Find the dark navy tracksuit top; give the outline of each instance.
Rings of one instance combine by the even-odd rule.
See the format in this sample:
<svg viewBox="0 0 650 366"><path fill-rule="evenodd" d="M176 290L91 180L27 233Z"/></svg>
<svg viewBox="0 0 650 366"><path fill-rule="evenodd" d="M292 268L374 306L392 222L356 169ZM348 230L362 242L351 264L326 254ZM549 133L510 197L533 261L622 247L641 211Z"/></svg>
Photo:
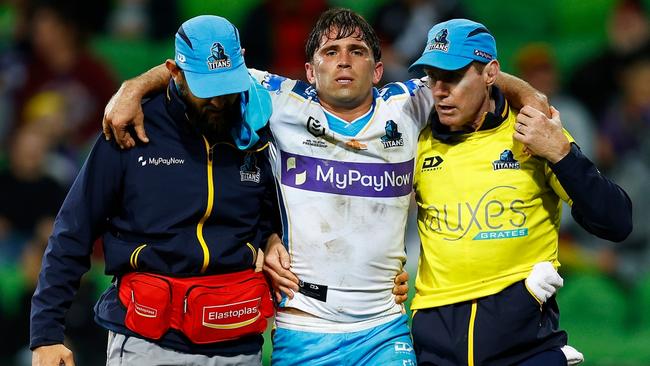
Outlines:
<svg viewBox="0 0 650 366"><path fill-rule="evenodd" d="M139 271L181 276L214 274L238 271L254 267L257 248L265 244L276 219L275 184L269 160L269 133L266 117L264 129L257 131L261 139L252 149L243 151L228 143L210 144L187 120L184 105L171 85L166 92L156 96L143 105L146 127L151 141L129 150L121 150L112 142L98 139L67 196L55 221L54 230L45 252L37 288L32 300L30 348L64 342L64 317L78 288L80 279L89 268L93 241L102 236L107 274L118 277L128 272ZM182 352L226 355L258 352L263 338L258 335L234 341L208 345L194 345L178 332L171 330L157 343ZM105 328L122 334L135 335L124 326L125 309L118 301L116 288L113 284L100 298L95 308L97 322Z"/></svg>

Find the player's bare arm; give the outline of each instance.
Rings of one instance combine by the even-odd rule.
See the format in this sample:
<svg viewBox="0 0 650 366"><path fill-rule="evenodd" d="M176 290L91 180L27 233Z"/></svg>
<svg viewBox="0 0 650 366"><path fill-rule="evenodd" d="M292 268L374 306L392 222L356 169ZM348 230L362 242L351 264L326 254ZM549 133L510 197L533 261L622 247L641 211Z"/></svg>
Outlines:
<svg viewBox="0 0 650 366"><path fill-rule="evenodd" d="M298 292L299 288L298 284L299 280L290 270L291 264L290 257L280 238L277 234L273 234L268 238L264 259L264 264L263 269L265 273L271 280L271 284L277 300L281 301L282 297L281 292L292 300L294 292Z"/></svg>
<svg viewBox="0 0 650 366"><path fill-rule="evenodd" d="M135 140L129 131L129 127L133 126L137 135L138 139L145 143L149 141L144 130L144 117L141 105L141 101L143 97L150 93L164 90L171 76L164 63L151 69L135 78L123 82L118 91L111 99L105 108L102 124L104 136L107 140L114 136L117 143L121 148L130 148L135 146Z"/></svg>
<svg viewBox="0 0 650 366"><path fill-rule="evenodd" d="M522 109L525 105L529 105L542 112L550 117L550 108L547 96L532 87L528 82L509 74L502 72L500 72L497 77L496 82L497 87L503 92L506 98L511 104L513 108L518 110Z"/></svg>

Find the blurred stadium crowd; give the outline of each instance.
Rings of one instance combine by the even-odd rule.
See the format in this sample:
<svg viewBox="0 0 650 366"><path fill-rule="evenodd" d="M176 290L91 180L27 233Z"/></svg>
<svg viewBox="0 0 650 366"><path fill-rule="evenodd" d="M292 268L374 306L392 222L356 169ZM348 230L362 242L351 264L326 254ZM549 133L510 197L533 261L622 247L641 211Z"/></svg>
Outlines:
<svg viewBox="0 0 650 366"><path fill-rule="evenodd" d="M455 17L467 17L484 23L496 35L502 70L522 77L548 96L551 103L560 110L563 122L587 156L627 191L634 203L634 232L621 244L602 242L586 233L573 222L566 208L562 228L560 257L565 285L558 297L563 310L562 325L569 330L570 342L585 354L588 365L650 365L650 184L650 0L561 0L512 2L505 0L271 0L177 0L6 0L0 2L0 320L0 365L29 365L32 356L27 348L30 300L55 215L100 128L103 109L119 82L173 57L173 36L181 21L202 13L226 16L239 27L248 66L296 78L304 78L304 41L314 21L323 10L333 6L349 7L365 16L377 31L382 42L386 81L413 78L405 68L422 52L428 30L434 23ZM106 333L92 323L92 304L111 279L103 276L100 259L86 279L67 320L69 341L82 365L101 365L104 361ZM410 235L409 268L414 278L418 243L416 236ZM95 258L101 259L101 243L96 243Z"/></svg>

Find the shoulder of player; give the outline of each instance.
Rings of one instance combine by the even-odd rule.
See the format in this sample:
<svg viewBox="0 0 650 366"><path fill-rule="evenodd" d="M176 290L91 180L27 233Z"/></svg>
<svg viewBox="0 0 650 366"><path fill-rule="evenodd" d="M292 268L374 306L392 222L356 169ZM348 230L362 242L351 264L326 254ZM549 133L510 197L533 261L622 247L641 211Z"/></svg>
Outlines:
<svg viewBox="0 0 650 366"><path fill-rule="evenodd" d="M166 94L164 93L155 94L150 98L143 99L142 104L142 108L144 116L146 129L148 135L156 135L175 126L175 123L168 123L174 120L175 115L177 119L184 115L184 107L179 105L177 106L169 105Z"/></svg>
<svg viewBox="0 0 650 366"><path fill-rule="evenodd" d="M433 134L432 127L431 123L427 123L420 132L418 136L418 145L424 145L429 147L434 144L438 142L438 140L433 137Z"/></svg>
<svg viewBox="0 0 650 366"><path fill-rule="evenodd" d="M301 80L296 80L291 84L287 84L287 88L291 87L290 91L291 95L299 97L301 99L317 99L317 92L313 85Z"/></svg>
<svg viewBox="0 0 650 366"><path fill-rule="evenodd" d="M161 92L162 93L155 94L150 97L144 98L141 103L142 110L145 117L150 119L159 120L156 116L163 114L168 114L166 103L166 98L165 93Z"/></svg>
<svg viewBox="0 0 650 366"><path fill-rule="evenodd" d="M385 85L380 89L378 91L381 98L385 101L389 101L393 99L403 99L415 96L422 88L426 87L426 82L422 79L411 79L406 81L400 82L392 82Z"/></svg>
<svg viewBox="0 0 650 366"><path fill-rule="evenodd" d="M297 81L288 78L283 76L271 73L267 71L263 71L249 68L249 72L253 78L257 80L261 85L271 93L271 95L278 94L291 90L293 86Z"/></svg>

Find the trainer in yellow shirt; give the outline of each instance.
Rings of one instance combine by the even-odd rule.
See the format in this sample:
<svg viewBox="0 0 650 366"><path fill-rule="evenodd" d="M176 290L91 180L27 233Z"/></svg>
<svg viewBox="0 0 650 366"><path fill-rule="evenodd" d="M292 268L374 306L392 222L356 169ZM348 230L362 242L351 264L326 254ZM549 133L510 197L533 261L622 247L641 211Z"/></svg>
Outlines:
<svg viewBox="0 0 650 366"><path fill-rule="evenodd" d="M524 107L517 116L494 83L499 71L495 39L482 24L463 19L455 19L435 26L429 31L428 41L422 56L410 68L425 70L435 103L428 126L420 135L414 182L418 207L418 225L422 246L416 282L417 293L411 306L415 311L412 330L419 365L490 365L561 366L579 363L583 356L567 345L567 333L559 329L559 312L554 294L563 283L556 271L558 265L558 237L562 199L570 204L574 218L592 234L614 241L623 240L631 230L631 203L623 190L602 175L580 151L570 135L562 127L559 112L551 107L551 118L531 107Z"/></svg>
<svg viewBox="0 0 650 366"><path fill-rule="evenodd" d="M418 227L423 247L417 280L418 292L412 303L414 309L428 308L456 303L498 293L513 283L526 278L536 263L547 261L558 267L557 243L560 218L561 200L570 200L546 161L526 154L521 143L512 138L517 117L499 91L494 87L492 93L496 109L495 113L484 114L479 130L458 137L462 142L442 141L430 124L419 136L415 181L418 206Z"/></svg>

